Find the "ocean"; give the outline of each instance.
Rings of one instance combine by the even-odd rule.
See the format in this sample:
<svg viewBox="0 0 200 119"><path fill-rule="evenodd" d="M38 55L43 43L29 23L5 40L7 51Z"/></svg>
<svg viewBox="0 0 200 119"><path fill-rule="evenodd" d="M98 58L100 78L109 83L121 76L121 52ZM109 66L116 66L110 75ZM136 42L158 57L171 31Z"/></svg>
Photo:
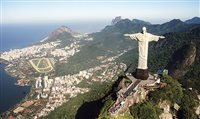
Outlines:
<svg viewBox="0 0 200 119"><path fill-rule="evenodd" d="M32 45L33 44L40 41L57 28L58 28L62 25L64 25L70 28L74 31L84 33L88 33L95 32L99 31L105 27L108 22L104 21L89 21L85 22L63 23L41 24L18 24L10 25L12 24L1 25L2 29L1 33L0 46L0 52L8 51L11 49L21 48ZM0 64L0 113L4 112L9 109L11 108L22 100L29 93L30 89L30 87L20 87L13 84L16 82L16 78L10 76L4 71L5 66L4 64Z"/></svg>
<svg viewBox="0 0 200 119"><path fill-rule="evenodd" d="M30 86L22 87L15 85L13 84L17 81L16 80L15 78L10 76L6 73L4 69L5 65L4 64L0 64L0 113L1 113L7 110L12 107L23 99L30 90Z"/></svg>
<svg viewBox="0 0 200 119"><path fill-rule="evenodd" d="M0 52L7 51L10 49L21 48L25 47L34 43L38 42L44 38L50 33L61 26L64 25L72 29L73 31L83 33L90 33L99 31L105 27L107 23L106 21L87 21L87 22L61 23L43 24L11 24L1 25L2 29L1 34L1 45Z"/></svg>

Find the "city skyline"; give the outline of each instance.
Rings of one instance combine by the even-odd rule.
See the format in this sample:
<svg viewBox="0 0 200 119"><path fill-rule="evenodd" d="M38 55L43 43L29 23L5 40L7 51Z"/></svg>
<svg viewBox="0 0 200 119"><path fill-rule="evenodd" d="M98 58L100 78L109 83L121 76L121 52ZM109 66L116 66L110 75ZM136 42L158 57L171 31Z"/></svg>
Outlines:
<svg viewBox="0 0 200 119"><path fill-rule="evenodd" d="M122 18L136 19L140 19L148 21L152 23L162 23L170 20L175 18L183 20L183 21L191 18L196 16L199 17L199 0L178 0L174 1L158 0L144 0L140 1L136 0L132 1L128 0L123 1L117 0L104 1L99 0L89 1L82 0L68 1L70 0L65 1L61 0L60 1L50 0L33 1L33 0L20 0L15 1L11 0L1 0L1 23L4 24L27 23L52 23L81 21L109 21L116 16L122 16Z"/></svg>

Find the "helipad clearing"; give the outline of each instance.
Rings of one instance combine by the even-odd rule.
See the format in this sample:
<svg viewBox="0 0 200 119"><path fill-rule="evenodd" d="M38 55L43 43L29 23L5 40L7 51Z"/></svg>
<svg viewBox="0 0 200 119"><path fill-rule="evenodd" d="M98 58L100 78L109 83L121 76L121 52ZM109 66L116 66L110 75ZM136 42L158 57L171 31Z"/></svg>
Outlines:
<svg viewBox="0 0 200 119"><path fill-rule="evenodd" d="M30 63L35 70L40 73L47 73L53 70L53 64L54 66L53 59L47 58L35 58L37 59L33 59L29 60Z"/></svg>

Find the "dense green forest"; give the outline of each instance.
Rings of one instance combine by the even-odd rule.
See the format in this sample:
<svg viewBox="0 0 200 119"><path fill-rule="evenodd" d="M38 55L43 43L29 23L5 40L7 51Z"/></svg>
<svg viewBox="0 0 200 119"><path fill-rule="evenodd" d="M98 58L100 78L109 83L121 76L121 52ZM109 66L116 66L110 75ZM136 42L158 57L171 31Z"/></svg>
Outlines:
<svg viewBox="0 0 200 119"><path fill-rule="evenodd" d="M184 68L182 69L184 70L189 70L178 79L181 84L186 88L192 87L193 88L200 92L200 86L199 88L200 80L199 81L200 73L200 59L199 61L200 55L200 47L199 49L200 43L200 28L199 26L188 30L187 32L181 33L169 33L165 35L166 39L161 40L157 43L152 43L150 47L149 56L149 66L150 70L156 72L156 70L165 68L171 70L170 72L173 74L173 70ZM196 50L195 56L196 54L195 59L191 64L186 67L184 67L185 63L180 61L188 58L191 56L191 52L194 52L194 46ZM174 65L174 69L169 68L173 65ZM175 58L173 57L176 56Z"/></svg>

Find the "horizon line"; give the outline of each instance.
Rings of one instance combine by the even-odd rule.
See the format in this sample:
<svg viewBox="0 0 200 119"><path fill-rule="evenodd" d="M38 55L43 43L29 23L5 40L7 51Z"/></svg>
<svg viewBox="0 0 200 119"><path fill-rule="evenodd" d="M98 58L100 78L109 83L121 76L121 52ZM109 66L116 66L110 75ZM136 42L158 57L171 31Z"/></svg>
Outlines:
<svg viewBox="0 0 200 119"><path fill-rule="evenodd" d="M198 2L200 1L192 0L174 0L176 1L172 0L160 0L162 1L154 0L133 0L135 1L126 0L122 1L124 0L100 0L95 1L87 0L73 0L75 1L71 0L67 1L61 0L55 1L57 0L35 0L35 1L33 0L29 1L19 0L15 1L13 0L9 0L7 1L1 0L1 2L6 3L109 3L113 2L118 3L141 3L145 2L152 3L168 3L172 2L170 3L183 2L187 3L194 2Z"/></svg>
<svg viewBox="0 0 200 119"><path fill-rule="evenodd" d="M199 16L192 16L194 17L190 17L186 19L187 18L172 18L163 20L163 22L156 22L156 24L154 20L154 23L152 20L148 20L137 18L132 18L128 17L126 18L122 18L122 20L126 19L133 20L135 19L140 20L147 22L149 22L153 25L157 24L161 24L172 21L173 20L179 20L183 22L186 22L184 21L189 20L195 18L195 17L200 18ZM26 22L24 23L23 21L23 24L27 24L31 23L36 24L45 24L43 23L47 24L56 23L54 24L61 23L70 23L83 22L84 24L85 20L72 22L73 21L75 21L73 20L71 21L67 21L69 22L63 21L57 21L43 22L45 21L39 22ZM18 22L7 23L3 22L5 23L0 23L0 25L7 24L7 25L12 24L21 24L21 21L20 23ZM113 19L104 19L102 20L102 19L98 21L101 21L108 22L112 20ZM89 22L93 21L97 21L95 20L92 20ZM115 18L114 16L113 20Z"/></svg>

